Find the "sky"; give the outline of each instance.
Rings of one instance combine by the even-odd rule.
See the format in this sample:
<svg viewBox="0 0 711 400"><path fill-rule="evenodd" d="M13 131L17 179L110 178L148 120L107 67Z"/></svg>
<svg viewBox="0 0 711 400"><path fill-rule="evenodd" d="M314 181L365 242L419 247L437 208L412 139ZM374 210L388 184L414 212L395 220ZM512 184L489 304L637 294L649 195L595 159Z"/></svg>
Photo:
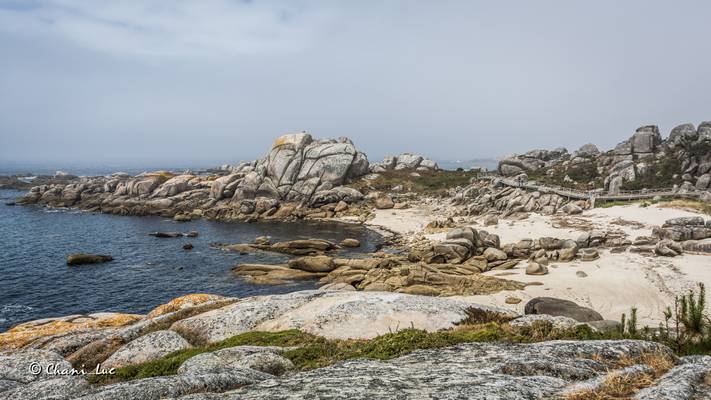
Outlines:
<svg viewBox="0 0 711 400"><path fill-rule="evenodd" d="M79 0L0 0L0 164L49 165L111 164L122 165L217 165L262 157L278 135L305 130L318 138L348 137L375 162L390 153L415 152L437 159L494 158L535 148L567 147L570 151L589 141L606 150L630 136L639 125L658 124L664 137L677 124L711 120L711 1L423 1L391 1Z"/></svg>

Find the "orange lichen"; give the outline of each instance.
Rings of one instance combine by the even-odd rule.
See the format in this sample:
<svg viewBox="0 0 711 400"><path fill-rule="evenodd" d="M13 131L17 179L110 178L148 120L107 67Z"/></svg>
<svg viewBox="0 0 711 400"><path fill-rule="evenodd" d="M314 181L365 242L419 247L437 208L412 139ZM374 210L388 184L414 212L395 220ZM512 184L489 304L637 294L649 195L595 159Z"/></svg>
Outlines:
<svg viewBox="0 0 711 400"><path fill-rule="evenodd" d="M165 304L159 306L152 310L147 316L151 318L190 307L213 301L224 299L224 297L217 295L200 293L196 294L190 294L176 298Z"/></svg>
<svg viewBox="0 0 711 400"><path fill-rule="evenodd" d="M30 321L16 326L5 332L0 335L0 349L13 349L20 348L37 339L61 334L65 334L76 331L83 331L98 330L125 326L136 322L142 319L143 315L114 313L99 313L87 315L79 315Z"/></svg>

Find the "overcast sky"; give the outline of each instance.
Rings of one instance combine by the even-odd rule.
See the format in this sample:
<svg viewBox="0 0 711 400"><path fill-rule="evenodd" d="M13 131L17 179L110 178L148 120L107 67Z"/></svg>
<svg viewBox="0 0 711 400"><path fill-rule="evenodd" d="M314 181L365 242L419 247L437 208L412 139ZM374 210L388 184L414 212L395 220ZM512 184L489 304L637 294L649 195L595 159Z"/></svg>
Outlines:
<svg viewBox="0 0 711 400"><path fill-rule="evenodd" d="M11 163L218 164L263 156L277 135L305 129L316 137L349 136L373 161L389 153L411 151L439 159L494 157L535 148L567 147L572 150L591 140L605 150L631 135L639 125L658 124L665 137L674 125L711 119L711 1L324 1L142 0L138 1L52 0L0 0L0 163Z"/></svg>

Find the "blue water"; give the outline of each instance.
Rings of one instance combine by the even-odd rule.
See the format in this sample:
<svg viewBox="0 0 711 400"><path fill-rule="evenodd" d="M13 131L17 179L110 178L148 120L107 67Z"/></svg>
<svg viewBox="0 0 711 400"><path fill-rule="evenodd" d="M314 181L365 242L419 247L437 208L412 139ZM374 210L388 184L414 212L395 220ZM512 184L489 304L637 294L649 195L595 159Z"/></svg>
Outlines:
<svg viewBox="0 0 711 400"><path fill-rule="evenodd" d="M383 239L379 235L360 226L334 223L225 223L203 220L180 223L159 217L132 217L98 214L69 209L51 209L38 206L6 206L5 203L21 195L18 191L0 190L0 333L20 322L46 317L106 311L134 313L144 313L173 298L190 293L210 293L239 297L287 292L315 288L317 283L309 281L286 285L270 286L248 284L231 273L231 266L242 263L275 263L287 261L288 257L280 254L258 253L243 255L210 248L209 243L243 243L253 241L256 236L267 235L274 241L312 237L339 241L347 237L358 238L364 245L353 252L373 252ZM67 267L66 256L76 251L113 255L114 261L101 264ZM192 231L200 232L197 238L155 238L146 234L153 231ZM184 243L193 243L194 249L190 251L181 249Z"/></svg>

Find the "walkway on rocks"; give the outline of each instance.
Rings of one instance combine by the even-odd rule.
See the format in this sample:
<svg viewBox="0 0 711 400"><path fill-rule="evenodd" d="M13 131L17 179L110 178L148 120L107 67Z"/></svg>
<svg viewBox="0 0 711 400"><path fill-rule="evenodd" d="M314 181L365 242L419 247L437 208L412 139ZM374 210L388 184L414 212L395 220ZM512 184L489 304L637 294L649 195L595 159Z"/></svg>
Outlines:
<svg viewBox="0 0 711 400"><path fill-rule="evenodd" d="M491 181L500 183L507 186L527 189L537 191L544 193L554 193L571 199L584 200L590 200L594 207L595 201L628 201L650 199L657 196L664 197L698 198L701 193L694 192L680 193L670 188L649 189L622 191L616 193L612 193L599 189L587 191L557 186L550 186L537 183L533 181L523 181L512 178L507 178L497 174L478 175L478 179Z"/></svg>

